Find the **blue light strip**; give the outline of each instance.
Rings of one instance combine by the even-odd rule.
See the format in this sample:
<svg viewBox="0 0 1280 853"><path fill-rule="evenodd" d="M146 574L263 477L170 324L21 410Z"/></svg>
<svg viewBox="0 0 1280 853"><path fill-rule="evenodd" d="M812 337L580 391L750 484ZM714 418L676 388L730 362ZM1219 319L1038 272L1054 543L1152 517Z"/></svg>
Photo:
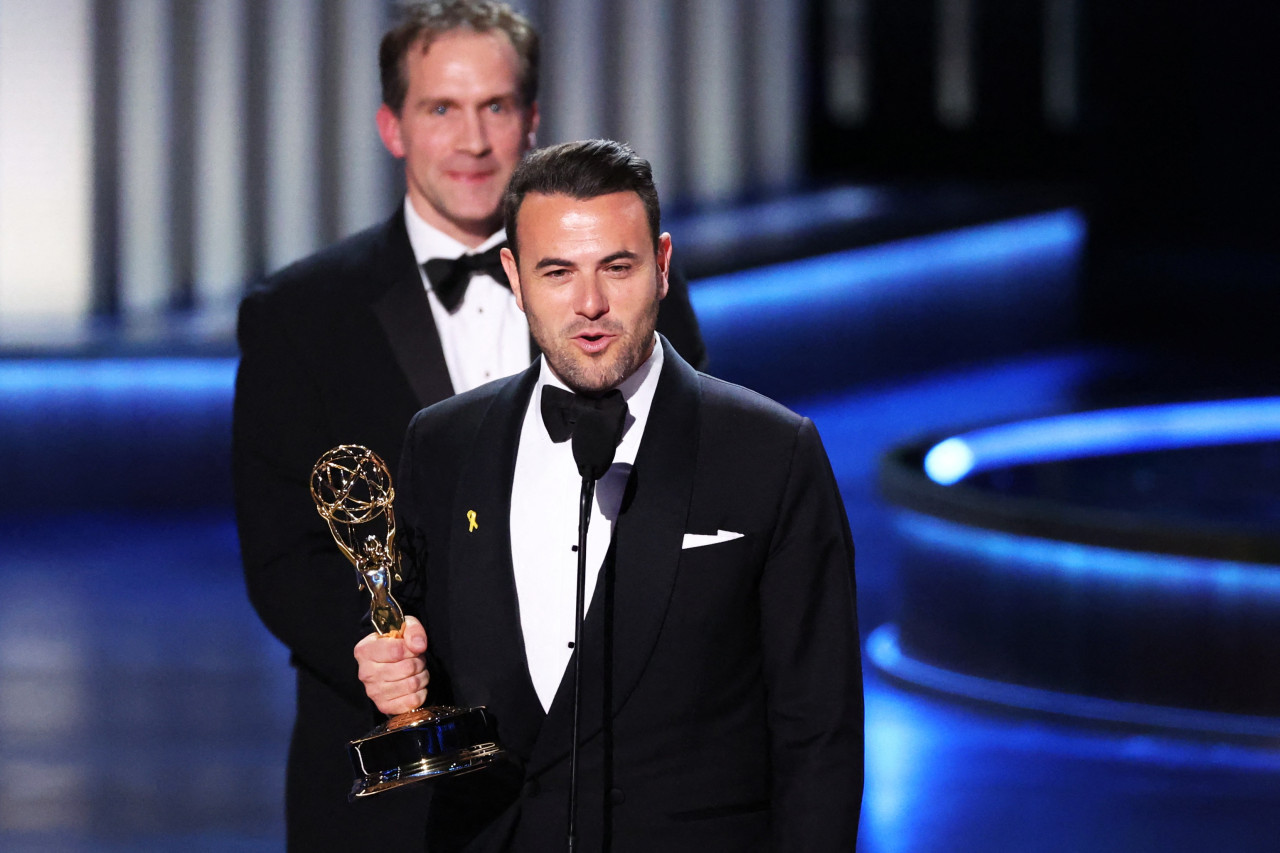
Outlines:
<svg viewBox="0 0 1280 853"><path fill-rule="evenodd" d="M937 484L951 485L974 473L995 468L1092 456L1110 455L1203 445L1280 441L1280 398L1252 399L1173 404L1089 412L1032 420L977 430L949 438L930 449L924 460L925 473Z"/></svg>
<svg viewBox="0 0 1280 853"><path fill-rule="evenodd" d="M992 571L1004 570L1020 574L1033 573L1062 575L1069 583L1104 582L1120 585L1199 590L1215 599L1244 599L1280 607L1280 566L1126 550L1017 535L949 522L917 513L902 511L896 521L904 536L943 549L976 555Z"/></svg>
<svg viewBox="0 0 1280 853"><path fill-rule="evenodd" d="M126 395L168 390L199 392L230 392L233 386L237 360L226 358L209 359L171 358L131 358L127 359L76 359L0 361L0 396L7 401L53 396L71 396L91 394Z"/></svg>
<svg viewBox="0 0 1280 853"><path fill-rule="evenodd" d="M1186 732L1272 738L1280 736L1280 720L1267 717L1204 711L1113 700L998 681L945 669L911 657L904 653L899 643L897 626L886 624L874 630L866 641L867 658L882 672L907 683L953 696L1037 712L1114 723L1159 727Z"/></svg>
<svg viewBox="0 0 1280 853"><path fill-rule="evenodd" d="M798 301L811 308L815 303L840 302L893 285L902 278L917 278L983 266L1014 264L1058 254L1074 255L1081 249L1087 229L1083 215L1072 208L919 237L697 280L690 297L700 318L713 318L727 312L764 312L794 307Z"/></svg>
<svg viewBox="0 0 1280 853"><path fill-rule="evenodd" d="M669 229L678 242L678 250L687 246L702 250L729 247L739 242L745 233L762 238L786 237L814 222L851 224L869 219L880 214L888 204L884 191L869 187L844 186L832 188L798 196L792 196L670 219Z"/></svg>

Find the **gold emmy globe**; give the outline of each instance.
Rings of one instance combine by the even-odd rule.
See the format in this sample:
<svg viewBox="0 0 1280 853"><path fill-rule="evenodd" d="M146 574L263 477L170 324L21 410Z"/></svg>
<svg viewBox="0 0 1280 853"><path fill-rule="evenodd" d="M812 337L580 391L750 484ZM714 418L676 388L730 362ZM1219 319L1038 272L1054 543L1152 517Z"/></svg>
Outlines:
<svg viewBox="0 0 1280 853"><path fill-rule="evenodd" d="M401 637L404 631L404 614L391 592L391 582L401 580L393 509L394 491L387 466L372 450L358 445L340 445L323 454L312 470L310 489L319 514L325 519L336 544L356 568L360 586L370 594L372 622L379 636ZM349 799L365 797L407 784L481 769L504 755L496 740L494 721L485 708L436 707L426 707L392 717L362 738L350 742L348 751L356 778Z"/></svg>

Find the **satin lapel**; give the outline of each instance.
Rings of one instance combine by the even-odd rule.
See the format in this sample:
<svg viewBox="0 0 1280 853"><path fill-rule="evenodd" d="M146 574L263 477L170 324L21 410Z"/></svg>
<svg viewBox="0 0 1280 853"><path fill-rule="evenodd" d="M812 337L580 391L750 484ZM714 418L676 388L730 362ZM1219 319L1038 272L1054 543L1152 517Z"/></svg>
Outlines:
<svg viewBox="0 0 1280 853"><path fill-rule="evenodd" d="M605 701L616 716L639 682L661 630L676 577L695 476L700 399L696 372L676 354L664 337L664 365L606 564L583 627L580 742L601 731ZM567 673L553 702L528 770L534 774L568 754L573 710L570 678Z"/></svg>
<svg viewBox="0 0 1280 853"><path fill-rule="evenodd" d="M424 287L409 240L402 210L398 210L386 225L387 246L381 257L381 266L376 275L390 284L372 304L371 308L380 323L397 362L422 406L426 406L452 396L453 390L438 333Z"/></svg>
<svg viewBox="0 0 1280 853"><path fill-rule="evenodd" d="M455 689L468 703L487 706L497 718L503 745L527 757L545 716L528 673L512 565L509 521L511 489L521 423L540 368L537 362L500 391L480 425L459 483L449 523L458 525L452 537L449 554L450 635Z"/></svg>

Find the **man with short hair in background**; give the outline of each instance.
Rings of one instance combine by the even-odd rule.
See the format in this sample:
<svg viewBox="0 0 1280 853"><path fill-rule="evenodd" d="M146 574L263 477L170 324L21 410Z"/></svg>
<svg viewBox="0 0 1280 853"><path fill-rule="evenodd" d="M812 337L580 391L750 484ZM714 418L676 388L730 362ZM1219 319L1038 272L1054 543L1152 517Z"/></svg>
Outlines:
<svg viewBox="0 0 1280 853"><path fill-rule="evenodd" d="M512 171L536 140L539 36L526 19L501 3L457 0L409 5L381 42L380 57L383 103L377 113L377 129L389 153L403 160L407 196L389 220L277 272L241 305L238 333L241 355L235 395L233 458L237 521L249 598L266 625L289 649L297 680L297 714L290 747L286 791L286 823L290 850L399 850L420 847L425 819L421 791L394 791L351 804L346 801L353 779L345 744L380 722L357 679L351 647L360 635L368 601L311 502L307 485L311 468L322 453L341 443L372 447L395 471L406 425L415 412L432 403L526 368L533 354L527 327L497 258L504 239L500 200ZM683 285L674 289L659 323L695 364L706 356Z"/></svg>

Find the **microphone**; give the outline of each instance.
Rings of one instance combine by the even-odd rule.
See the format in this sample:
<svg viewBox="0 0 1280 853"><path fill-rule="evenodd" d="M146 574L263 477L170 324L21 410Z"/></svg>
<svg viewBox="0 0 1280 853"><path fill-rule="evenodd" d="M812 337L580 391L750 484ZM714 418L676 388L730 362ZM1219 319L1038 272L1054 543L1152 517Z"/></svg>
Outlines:
<svg viewBox="0 0 1280 853"><path fill-rule="evenodd" d="M617 445L621 439L627 410L624 406L607 408L585 407L579 412L572 436L572 450L577 467L584 480L594 483L604 475L612 464Z"/></svg>
<svg viewBox="0 0 1280 853"><path fill-rule="evenodd" d="M571 742L568 828L568 853L573 853L576 841L577 778L579 725L581 706L581 634L584 615L587 534L596 482L609 470L623 432L627 408L620 391L612 390L595 405L581 407L573 426L572 445L574 460L583 479L580 501L575 634L574 632L573 715Z"/></svg>

